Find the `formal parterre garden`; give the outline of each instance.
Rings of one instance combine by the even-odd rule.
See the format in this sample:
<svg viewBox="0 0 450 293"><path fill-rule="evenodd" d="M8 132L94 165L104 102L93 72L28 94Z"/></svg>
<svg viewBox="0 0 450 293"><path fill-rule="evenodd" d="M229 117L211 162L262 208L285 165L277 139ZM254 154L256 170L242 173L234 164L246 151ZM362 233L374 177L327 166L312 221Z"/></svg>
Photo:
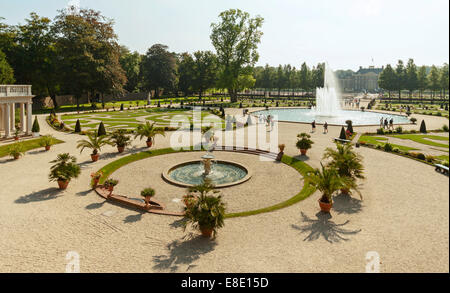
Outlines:
<svg viewBox="0 0 450 293"><path fill-rule="evenodd" d="M199 121L194 120L197 116L194 117L192 110L167 108L166 108L152 108L148 109L141 109L118 111L99 112L68 115L62 115L61 120L69 130L74 130L77 121L79 119L82 131L92 131L98 128L101 121L109 131L113 131L116 129L135 129L138 125L146 122L155 123L157 127L162 127L168 130L173 130L177 129L178 122L187 121L191 124ZM216 110L215 115L210 111L201 111L200 117L202 120L211 115L219 121L225 122L218 115L221 113ZM177 122L174 128L173 122Z"/></svg>
<svg viewBox="0 0 450 293"><path fill-rule="evenodd" d="M395 103L379 103L376 108L378 110L383 110L397 112L405 113L409 110L410 113L413 114L428 115L449 118L449 107L448 103L439 103L433 104L421 103L411 104L403 103L405 104Z"/></svg>

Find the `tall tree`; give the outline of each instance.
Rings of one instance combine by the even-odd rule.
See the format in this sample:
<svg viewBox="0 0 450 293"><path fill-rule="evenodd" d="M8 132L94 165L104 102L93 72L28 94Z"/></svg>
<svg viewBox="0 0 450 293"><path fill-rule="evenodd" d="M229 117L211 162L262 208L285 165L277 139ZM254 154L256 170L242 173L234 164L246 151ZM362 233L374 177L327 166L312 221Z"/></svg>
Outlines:
<svg viewBox="0 0 450 293"><path fill-rule="evenodd" d="M120 53L120 63L124 71L127 78L127 82L124 88L127 91L132 93L134 92L138 92L140 84L140 71L141 55L137 52L131 52L126 46L121 46Z"/></svg>
<svg viewBox="0 0 450 293"><path fill-rule="evenodd" d="M15 82L13 69L12 68L8 63L6 59L6 55L0 49L0 84L12 84Z"/></svg>
<svg viewBox="0 0 450 293"><path fill-rule="evenodd" d="M449 64L447 63L445 63L441 69L440 74L440 85L442 89L444 99L446 96L446 91L450 90L449 89Z"/></svg>
<svg viewBox="0 0 450 293"><path fill-rule="evenodd" d="M313 67L312 76L312 86L313 88L322 87L324 86L324 80L325 64L323 63L319 63L314 69Z"/></svg>
<svg viewBox="0 0 450 293"><path fill-rule="evenodd" d="M160 44L155 44L148 50L141 63L141 70L143 81L143 87L147 90L154 90L156 97L159 97L160 91L161 89L168 90L174 89L177 77L176 75L177 69L177 60L174 54L168 51L168 46Z"/></svg>
<svg viewBox="0 0 450 293"><path fill-rule="evenodd" d="M311 82L312 82L311 78L311 74L310 70L305 62L301 65L301 68L299 72L299 87L304 90L307 91L309 91L311 87Z"/></svg>
<svg viewBox="0 0 450 293"><path fill-rule="evenodd" d="M219 86L223 88L227 88L232 102L237 102L238 83L239 76L247 74L247 67L253 67L258 60L259 56L257 52L257 47L263 34L260 30L263 22L263 18L259 16L251 19L249 14L238 9L231 9L220 13L221 22L211 24L212 32L210 37L217 54L219 63L222 67L219 77Z"/></svg>
<svg viewBox="0 0 450 293"><path fill-rule="evenodd" d="M61 63L61 75L65 91L74 95L77 101L77 106L79 110L79 99L84 94L92 93L96 91L102 93L121 93L127 80L119 61L120 53L120 48L117 43L117 38L113 28L113 21L103 16L100 12L89 9L82 9L77 13L72 13L69 11L61 10L55 20L55 31L57 35L57 40L56 45Z"/></svg>
<svg viewBox="0 0 450 293"><path fill-rule="evenodd" d="M426 66L420 66L417 73L417 85L418 83L417 89L418 87L420 97L422 98L423 94L423 91L428 88L427 70Z"/></svg>
<svg viewBox="0 0 450 293"><path fill-rule="evenodd" d="M413 91L417 90L418 88L418 83L417 68L415 64L413 59L409 59L406 68L406 83L405 81L406 88L409 92L409 97L412 98Z"/></svg>
<svg viewBox="0 0 450 293"><path fill-rule="evenodd" d="M399 60L396 67L395 72L396 75L395 88L398 92L399 96L399 99L401 99L401 91L406 88L405 86L406 80L406 76L404 64L402 60Z"/></svg>
<svg viewBox="0 0 450 293"><path fill-rule="evenodd" d="M204 91L214 86L217 80L217 76L218 72L217 68L218 65L216 56L210 51L197 51L192 55L194 55L193 66L193 76L192 85L194 90L199 92L200 99Z"/></svg>
<svg viewBox="0 0 450 293"><path fill-rule="evenodd" d="M278 89L278 95L280 95L281 90L285 88L286 86L286 79L284 70L282 65L279 65L277 69L275 83L276 88Z"/></svg>
<svg viewBox="0 0 450 293"><path fill-rule="evenodd" d="M428 76L428 85L432 92L432 97L436 96L435 95L435 92L441 88L440 85L440 78L439 69L434 65L433 65Z"/></svg>
<svg viewBox="0 0 450 293"><path fill-rule="evenodd" d="M389 95L389 100L391 97L391 91L395 90L396 88L396 78L397 80L396 74L394 70L389 63L383 70L380 74L378 82L380 87L383 89L388 91Z"/></svg>
<svg viewBox="0 0 450 293"><path fill-rule="evenodd" d="M186 97L191 91L192 93L192 87L194 74L193 69L194 71L194 61L192 55L186 52L187 53L183 53L178 56L178 90L182 91Z"/></svg>

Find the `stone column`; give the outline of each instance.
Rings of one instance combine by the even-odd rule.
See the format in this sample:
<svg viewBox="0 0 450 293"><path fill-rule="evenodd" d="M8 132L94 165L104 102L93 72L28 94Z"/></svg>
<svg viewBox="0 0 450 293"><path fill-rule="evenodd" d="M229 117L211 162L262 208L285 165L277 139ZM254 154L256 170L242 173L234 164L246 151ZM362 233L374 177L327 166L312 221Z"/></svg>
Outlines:
<svg viewBox="0 0 450 293"><path fill-rule="evenodd" d="M5 108L4 106L5 111L5 115L4 119L5 123L4 122L5 130L5 136L6 138L10 137L11 133L11 123L10 125L11 120L10 116L10 111L11 109L10 104L5 104Z"/></svg>
<svg viewBox="0 0 450 293"><path fill-rule="evenodd" d="M14 132L15 130L15 103L11 103L10 106L10 113L11 117L10 115L11 123L10 121L11 125L11 131Z"/></svg>
<svg viewBox="0 0 450 293"><path fill-rule="evenodd" d="M30 102L31 103L27 103L27 132L26 132L28 135L31 134L32 126L32 103Z"/></svg>
<svg viewBox="0 0 450 293"><path fill-rule="evenodd" d="M26 127L25 110L25 105L24 103L20 103L20 119L21 127L21 131L25 133L26 131Z"/></svg>

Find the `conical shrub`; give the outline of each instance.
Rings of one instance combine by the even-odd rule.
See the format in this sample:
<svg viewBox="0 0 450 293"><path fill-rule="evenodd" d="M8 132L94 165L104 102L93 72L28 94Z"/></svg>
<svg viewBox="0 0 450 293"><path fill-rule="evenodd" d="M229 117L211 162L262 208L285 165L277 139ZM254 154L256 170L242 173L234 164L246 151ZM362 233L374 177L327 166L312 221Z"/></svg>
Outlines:
<svg viewBox="0 0 450 293"><path fill-rule="evenodd" d="M34 133L38 133L40 132L40 128L39 123L36 115L35 118L32 128L32 132Z"/></svg>
<svg viewBox="0 0 450 293"><path fill-rule="evenodd" d="M424 120L422 120L420 127L420 132L423 133L427 133L426 125Z"/></svg>
<svg viewBox="0 0 450 293"><path fill-rule="evenodd" d="M341 139L345 139L343 140L347 139L346 134L346 132L344 126L342 126L339 138Z"/></svg>
<svg viewBox="0 0 450 293"><path fill-rule="evenodd" d="M103 122L101 122L98 129L98 136L102 136L107 134Z"/></svg>
<svg viewBox="0 0 450 293"><path fill-rule="evenodd" d="M81 126L79 118L76 123L74 132L76 133L80 133L81 131Z"/></svg>

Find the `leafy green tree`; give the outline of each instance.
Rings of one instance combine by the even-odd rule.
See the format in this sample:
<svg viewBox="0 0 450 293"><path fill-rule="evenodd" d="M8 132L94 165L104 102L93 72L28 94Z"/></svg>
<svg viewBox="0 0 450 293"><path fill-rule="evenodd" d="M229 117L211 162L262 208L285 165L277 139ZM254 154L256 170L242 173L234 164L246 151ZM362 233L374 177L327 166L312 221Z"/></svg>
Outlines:
<svg viewBox="0 0 450 293"><path fill-rule="evenodd" d="M280 95L281 90L285 88L286 86L286 79L282 65L279 65L277 69L275 82L275 86L278 90L278 95Z"/></svg>
<svg viewBox="0 0 450 293"><path fill-rule="evenodd" d="M440 85L443 91L443 96L445 99L446 91L450 90L449 89L449 64L447 63L445 63L441 69L440 74Z"/></svg>
<svg viewBox="0 0 450 293"><path fill-rule="evenodd" d="M236 84L236 89L239 91L241 91L245 89L252 88L254 87L256 81L252 75L250 74L243 74L238 77Z"/></svg>
<svg viewBox="0 0 450 293"><path fill-rule="evenodd" d="M188 53L183 53L178 56L178 90L182 91L186 97L187 96L192 92L192 87L194 74L193 69L194 71L194 61L192 55Z"/></svg>
<svg viewBox="0 0 450 293"><path fill-rule="evenodd" d="M148 50L141 63L141 71L144 89L149 91L154 89L155 97L159 97L161 89L169 90L174 88L176 83L177 61L174 54L168 51L168 46L160 44L155 44Z"/></svg>
<svg viewBox="0 0 450 293"><path fill-rule="evenodd" d="M267 63L264 68L259 72L256 75L256 80L255 84L257 87L264 88L264 92L266 93L268 89L269 89L273 88L274 84L274 79L275 73L272 67L270 67Z"/></svg>
<svg viewBox="0 0 450 293"><path fill-rule="evenodd" d="M428 88L427 70L426 66L420 66L417 73L417 89L418 87L420 97L424 96L423 95L423 91Z"/></svg>
<svg viewBox="0 0 450 293"><path fill-rule="evenodd" d="M304 90L309 91L311 88L311 84L312 80L311 79L311 72L306 63L304 62L301 66L299 73L299 87Z"/></svg>
<svg viewBox="0 0 450 293"><path fill-rule="evenodd" d="M436 96L435 95L435 91L439 90L441 85L440 84L440 77L439 70L434 64L431 68L430 72L428 75L428 83L429 87L432 91L432 97Z"/></svg>
<svg viewBox="0 0 450 293"><path fill-rule="evenodd" d="M312 86L313 88L322 87L324 86L324 74L325 64L323 63L319 63L312 71Z"/></svg>
<svg viewBox="0 0 450 293"><path fill-rule="evenodd" d="M8 63L6 59L6 55L0 50L0 84L11 84L15 83L14 72L12 68Z"/></svg>
<svg viewBox="0 0 450 293"><path fill-rule="evenodd" d="M396 67L395 72L396 79L395 80L395 90L397 90L399 95L399 99L401 99L401 92L406 86L406 73L403 61L401 60L399 60Z"/></svg>
<svg viewBox="0 0 450 293"><path fill-rule="evenodd" d="M411 98L414 91L418 89L418 81L417 68L415 64L413 59L409 59L406 67L406 71L405 75L406 83L405 81L406 88L409 92L409 97Z"/></svg>
<svg viewBox="0 0 450 293"><path fill-rule="evenodd" d="M192 86L194 90L199 92L200 99L204 91L214 86L217 80L218 69L217 59L215 55L210 51L196 51L194 53Z"/></svg>
<svg viewBox="0 0 450 293"><path fill-rule="evenodd" d="M125 73L127 79L127 83L124 87L125 90L132 93L139 91L140 81L140 66L142 58L138 52L131 52L126 46L121 46L120 53L120 57L119 61Z"/></svg>
<svg viewBox="0 0 450 293"><path fill-rule="evenodd" d="M259 57L257 51L257 47L263 34L260 29L263 23L263 18L259 16L251 19L249 14L238 9L232 9L222 12L219 16L221 19L220 23L212 23L212 32L210 38L215 49L221 69L219 76L219 87L223 88L227 88L231 98L231 102L237 102L237 82L240 75L249 74L247 68L253 66L258 61Z"/></svg>
<svg viewBox="0 0 450 293"><path fill-rule="evenodd" d="M380 74L378 82L380 87L383 89L388 91L389 97L390 99L391 97L391 91L395 90L396 88L395 83L396 85L396 76L395 72L389 63L383 70Z"/></svg>

